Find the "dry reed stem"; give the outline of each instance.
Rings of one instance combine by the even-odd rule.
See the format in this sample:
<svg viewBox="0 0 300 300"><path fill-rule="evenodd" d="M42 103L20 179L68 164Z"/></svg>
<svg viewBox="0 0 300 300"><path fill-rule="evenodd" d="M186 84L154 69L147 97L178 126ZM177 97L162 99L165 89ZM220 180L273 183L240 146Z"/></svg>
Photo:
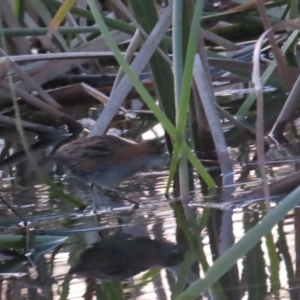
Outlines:
<svg viewBox="0 0 300 300"><path fill-rule="evenodd" d="M171 24L172 20L172 8L170 5L165 9L165 13L159 20L150 34L148 38L144 43L138 54L136 56L130 67L137 77L141 72L142 72L165 35ZM96 135L100 135L104 133L108 125L128 94L132 87L131 83L127 77L123 77L118 86L110 96L113 100L108 103L105 107L98 119L93 129L90 134L90 136Z"/></svg>
<svg viewBox="0 0 300 300"><path fill-rule="evenodd" d="M264 195L265 195L267 209L270 209L270 194L266 172L265 165L264 140L264 133L263 100L263 96L261 83L260 76L260 51L264 39L271 31L274 32L281 29L289 29L291 28L296 29L300 29L299 21L286 21L278 24L272 27L263 33L257 41L254 51L253 58L253 67L252 80L254 85L254 89L257 96L257 110L256 133L256 143L257 153L260 170L262 175Z"/></svg>

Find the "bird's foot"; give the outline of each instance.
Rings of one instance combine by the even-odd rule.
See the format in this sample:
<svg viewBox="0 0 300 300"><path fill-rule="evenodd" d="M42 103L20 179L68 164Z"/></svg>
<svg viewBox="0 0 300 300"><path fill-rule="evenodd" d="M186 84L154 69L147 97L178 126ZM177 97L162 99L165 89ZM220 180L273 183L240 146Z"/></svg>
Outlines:
<svg viewBox="0 0 300 300"><path fill-rule="evenodd" d="M115 200L119 201L120 199L123 200L124 200L134 205L135 210L136 209L140 207L140 203L139 202L128 198L120 194L115 190L109 189L105 189L105 193L113 199L111 200Z"/></svg>

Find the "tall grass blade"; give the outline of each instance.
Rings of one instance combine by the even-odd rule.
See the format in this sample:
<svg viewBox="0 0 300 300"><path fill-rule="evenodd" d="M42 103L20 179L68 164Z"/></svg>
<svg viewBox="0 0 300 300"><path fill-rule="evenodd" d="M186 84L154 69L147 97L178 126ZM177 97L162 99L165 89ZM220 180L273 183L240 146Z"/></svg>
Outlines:
<svg viewBox="0 0 300 300"><path fill-rule="evenodd" d="M110 48L114 53L116 59L128 77L132 84L145 102L152 111L158 120L174 140L176 137L176 131L172 123L168 120L163 112L159 108L155 103L151 96L135 75L133 71L125 60L120 52L118 47L112 38L108 30L100 13L98 12L96 4L94 0L88 0L89 5L94 16L95 20L105 39ZM183 150L192 164L196 169L199 173L208 186L212 187L216 185L211 177L197 158L185 142L183 145Z"/></svg>
<svg viewBox="0 0 300 300"><path fill-rule="evenodd" d="M239 241L220 257L215 262L206 273L204 278L197 281L184 291L181 295L176 298L178 300L190 300L195 299L209 288L215 282L231 268L235 263L258 243L262 237L269 233L272 228L294 207L300 202L300 187L298 187L280 202L277 206L267 213L260 223L248 231Z"/></svg>

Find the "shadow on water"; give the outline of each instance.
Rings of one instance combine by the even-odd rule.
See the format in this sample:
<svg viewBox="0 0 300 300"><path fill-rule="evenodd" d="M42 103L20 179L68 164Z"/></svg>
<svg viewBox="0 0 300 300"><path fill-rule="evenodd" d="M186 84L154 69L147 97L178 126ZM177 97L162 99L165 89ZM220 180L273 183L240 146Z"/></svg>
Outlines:
<svg viewBox="0 0 300 300"><path fill-rule="evenodd" d="M195 190L191 192L189 201L185 203L171 195L167 199L164 194L168 176L168 159L160 166L137 174L118 187L118 194L94 189L101 199L96 214L92 210L92 193L89 185L75 177L67 176L64 168L50 164L39 164L51 180L51 184L45 183L40 174L36 175L19 143L17 133L4 128L0 165L1 173L1 195L29 224L24 224L3 202L0 207L0 247L1 261L0 270L2 293L7 299L92 299L95 295L100 299L170 299L203 275L207 268L248 230L260 222L266 213L264 198L251 192L256 191L261 182L251 135L247 136L230 129L225 133L230 149L230 155L235 167L235 185L222 189L206 189L194 173ZM218 283L201 298L207 299L300 299L299 287L299 250L299 207L292 212L220 279ZM270 182L298 171L300 162L298 130L295 126L282 143L272 143L268 150L266 166ZM37 162L42 162L66 141L64 136L58 138L50 135L37 138L36 134L25 132L31 152ZM215 160L204 160L205 164L217 183L221 182L220 170ZM286 195L288 190L272 194L272 206L276 205ZM136 201L141 205L137 208L124 198ZM246 126L254 126L254 121L249 118Z"/></svg>

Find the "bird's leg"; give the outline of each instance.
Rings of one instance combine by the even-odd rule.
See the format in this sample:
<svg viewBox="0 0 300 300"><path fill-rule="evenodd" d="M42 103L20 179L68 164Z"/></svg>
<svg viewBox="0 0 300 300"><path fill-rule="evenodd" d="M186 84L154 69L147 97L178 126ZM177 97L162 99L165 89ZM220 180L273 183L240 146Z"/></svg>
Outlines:
<svg viewBox="0 0 300 300"><path fill-rule="evenodd" d="M92 193L93 204L92 205L92 210L95 214L100 206L109 206L109 204L106 198L108 197L105 194L103 189L99 187L92 183L90 185ZM100 192L99 190L100 188Z"/></svg>
<svg viewBox="0 0 300 300"><path fill-rule="evenodd" d="M96 197L94 189L94 185L92 182L90 185L92 196L92 202L93 200L92 207L92 211L95 215L96 214L97 208L97 202L98 202L96 198L94 197Z"/></svg>
<svg viewBox="0 0 300 300"><path fill-rule="evenodd" d="M116 190L106 188L106 193L107 191L110 195L111 196L115 198L119 197L119 198L123 199L132 204L134 204L134 208L136 209L139 208L140 204L139 202L128 198L124 196L119 194Z"/></svg>
<svg viewBox="0 0 300 300"><path fill-rule="evenodd" d="M119 195L120 197L130 203L134 204L134 208L137 209L140 207L140 203L139 202L128 198L121 195Z"/></svg>
<svg viewBox="0 0 300 300"><path fill-rule="evenodd" d="M139 202L129 199L119 194L116 190L108 189L104 189L94 184L91 184L93 203L93 207L92 212L97 213L99 207L104 207L102 206L109 207L114 206L114 200L118 200L122 199L133 204L133 208L135 209L139 208Z"/></svg>

